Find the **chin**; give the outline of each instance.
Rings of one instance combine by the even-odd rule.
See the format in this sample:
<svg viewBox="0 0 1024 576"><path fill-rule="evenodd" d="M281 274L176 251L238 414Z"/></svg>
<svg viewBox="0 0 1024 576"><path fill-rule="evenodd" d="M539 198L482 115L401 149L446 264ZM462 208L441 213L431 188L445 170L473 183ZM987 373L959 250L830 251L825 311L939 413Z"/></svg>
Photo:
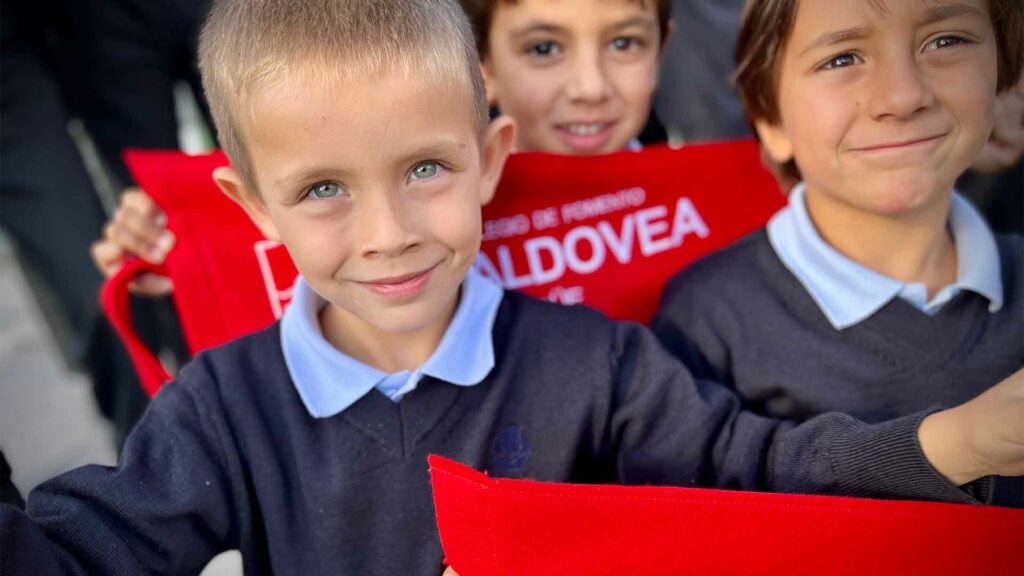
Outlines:
<svg viewBox="0 0 1024 576"><path fill-rule="evenodd" d="M883 215L896 217L915 212L929 204L929 195L913 193L906 193L904 194L885 194L875 198L871 203L871 211Z"/></svg>
<svg viewBox="0 0 1024 576"><path fill-rule="evenodd" d="M399 307L378 315L372 322L378 329L384 332L394 334L410 334L418 332L427 328L434 324L443 313L433 307L428 308L424 302Z"/></svg>
<svg viewBox="0 0 1024 576"><path fill-rule="evenodd" d="M865 199L872 211L883 215L896 216L917 211L930 206L940 199L940 195L936 195L937 183L919 175L915 178L890 180L879 184L873 187L876 192Z"/></svg>

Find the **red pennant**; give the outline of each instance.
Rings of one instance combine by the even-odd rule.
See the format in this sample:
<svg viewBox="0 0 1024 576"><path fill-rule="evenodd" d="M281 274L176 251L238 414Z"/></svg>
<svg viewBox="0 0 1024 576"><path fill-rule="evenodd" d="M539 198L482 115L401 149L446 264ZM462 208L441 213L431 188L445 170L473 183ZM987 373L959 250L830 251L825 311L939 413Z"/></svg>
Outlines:
<svg viewBox="0 0 1024 576"><path fill-rule="evenodd" d="M580 485L497 479L442 457L430 456L429 464L439 531L446 559L461 576L532 575L537 576L633 574L656 575L849 575L882 574L917 575L1020 574L1024 568L1024 511L995 507L683 488Z"/></svg>

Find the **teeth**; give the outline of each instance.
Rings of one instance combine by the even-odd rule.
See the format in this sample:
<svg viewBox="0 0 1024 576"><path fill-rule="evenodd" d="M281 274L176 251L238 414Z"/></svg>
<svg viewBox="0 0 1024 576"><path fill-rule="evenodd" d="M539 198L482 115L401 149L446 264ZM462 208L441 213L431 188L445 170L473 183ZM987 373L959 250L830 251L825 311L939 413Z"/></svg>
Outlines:
<svg viewBox="0 0 1024 576"><path fill-rule="evenodd" d="M605 126L605 124L577 124L568 124L564 125L565 130L572 134L582 136L588 136L598 134Z"/></svg>

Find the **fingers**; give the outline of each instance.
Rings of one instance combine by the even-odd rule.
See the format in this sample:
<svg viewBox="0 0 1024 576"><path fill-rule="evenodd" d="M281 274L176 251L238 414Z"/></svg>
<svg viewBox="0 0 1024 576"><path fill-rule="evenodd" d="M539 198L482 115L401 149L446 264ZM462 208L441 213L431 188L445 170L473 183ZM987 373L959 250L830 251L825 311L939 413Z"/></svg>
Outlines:
<svg viewBox="0 0 1024 576"><path fill-rule="evenodd" d="M166 227L166 217L150 197L136 187L124 191L114 217L104 226L103 237L92 245L90 251L94 263L105 277L109 278L119 271L129 256L137 256L150 263L161 264L175 243L175 237ZM163 296L174 290L171 279L154 274L142 274L129 287L132 292L149 296Z"/></svg>
<svg viewBox="0 0 1024 576"><path fill-rule="evenodd" d="M91 244L90 253L94 263L101 272L105 278L109 278L119 270L125 259L125 253L117 243L101 240Z"/></svg>
<svg viewBox="0 0 1024 576"><path fill-rule="evenodd" d="M984 146L972 166L975 171L983 173L996 173L1014 165L1021 154L1020 148L1008 148L995 141L988 141Z"/></svg>
<svg viewBox="0 0 1024 576"><path fill-rule="evenodd" d="M996 102L993 130L990 140L986 143L972 167L976 170L983 172L997 172L1010 168L1019 161L1024 152L1024 95L1019 88L1001 92Z"/></svg>
<svg viewBox="0 0 1024 576"><path fill-rule="evenodd" d="M174 234L166 229L166 217L149 196L137 189L128 189L122 196L119 206L113 218L104 228L104 240L117 245L126 253L137 256L151 263L158 264L162 263L175 242Z"/></svg>
<svg viewBox="0 0 1024 576"><path fill-rule="evenodd" d="M152 273L141 274L133 283L129 284L129 290L134 293L151 297L158 297L170 294L173 290L173 284L170 278Z"/></svg>
<svg viewBox="0 0 1024 576"><path fill-rule="evenodd" d="M120 270L123 265L128 254L117 244L104 240L94 242L90 250L93 261L105 278L110 278ZM169 295L173 290L173 283L169 278L151 273L141 275L129 285L129 290L134 293L146 296L155 297Z"/></svg>

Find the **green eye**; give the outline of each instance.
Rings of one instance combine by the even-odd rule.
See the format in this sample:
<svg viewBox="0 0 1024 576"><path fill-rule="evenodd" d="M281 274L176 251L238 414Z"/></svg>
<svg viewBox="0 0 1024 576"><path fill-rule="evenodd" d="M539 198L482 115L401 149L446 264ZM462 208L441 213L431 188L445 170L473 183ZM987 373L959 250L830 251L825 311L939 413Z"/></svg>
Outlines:
<svg viewBox="0 0 1024 576"><path fill-rule="evenodd" d="M324 182L315 185L309 189L308 194L320 199L326 199L334 197L340 194L342 190L338 184L333 182Z"/></svg>
<svg viewBox="0 0 1024 576"><path fill-rule="evenodd" d="M416 180L427 179L436 176L440 169L439 165L435 162L423 162L415 166L412 171L412 179Z"/></svg>

